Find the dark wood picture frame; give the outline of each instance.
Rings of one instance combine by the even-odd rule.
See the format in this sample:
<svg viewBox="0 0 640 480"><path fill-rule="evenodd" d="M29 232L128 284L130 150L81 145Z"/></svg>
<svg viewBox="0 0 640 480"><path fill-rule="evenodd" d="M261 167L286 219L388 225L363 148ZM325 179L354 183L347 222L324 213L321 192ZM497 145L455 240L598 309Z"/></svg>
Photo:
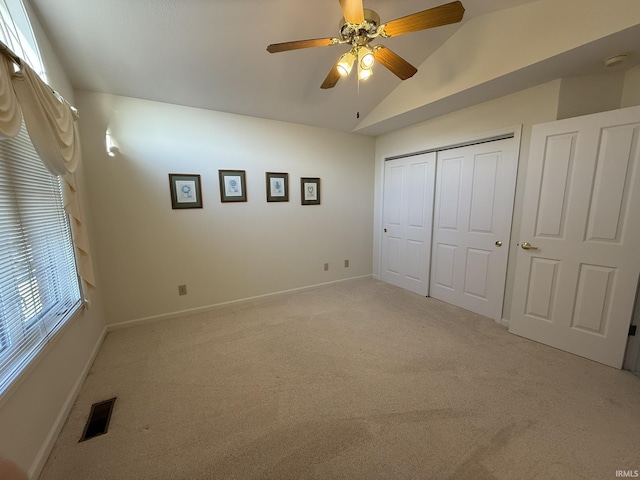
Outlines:
<svg viewBox="0 0 640 480"><path fill-rule="evenodd" d="M288 173L266 172L266 198L267 202L289 202Z"/></svg>
<svg viewBox="0 0 640 480"><path fill-rule="evenodd" d="M198 174L173 174L169 173L169 179L172 209L180 209L203 208L203 203L201 189L201 176Z"/></svg>
<svg viewBox="0 0 640 480"><path fill-rule="evenodd" d="M314 177L301 177L301 205L320 205L320 178Z"/></svg>
<svg viewBox="0 0 640 480"><path fill-rule="evenodd" d="M221 202L247 202L246 179L246 170L219 170L219 178Z"/></svg>

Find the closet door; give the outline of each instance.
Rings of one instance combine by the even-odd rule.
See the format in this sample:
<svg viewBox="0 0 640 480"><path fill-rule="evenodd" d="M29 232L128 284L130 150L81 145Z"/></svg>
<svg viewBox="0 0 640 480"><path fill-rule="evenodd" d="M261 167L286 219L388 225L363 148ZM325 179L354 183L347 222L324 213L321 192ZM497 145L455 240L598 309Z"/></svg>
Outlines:
<svg viewBox="0 0 640 480"><path fill-rule="evenodd" d="M398 159L386 161L385 166L383 209L383 223L381 280L425 296L429 295L429 275L433 203L436 156L435 152Z"/></svg>
<svg viewBox="0 0 640 480"><path fill-rule="evenodd" d="M430 296L500 321L502 316L502 311L517 167L518 142L514 139L507 139L438 152L436 182Z"/></svg>

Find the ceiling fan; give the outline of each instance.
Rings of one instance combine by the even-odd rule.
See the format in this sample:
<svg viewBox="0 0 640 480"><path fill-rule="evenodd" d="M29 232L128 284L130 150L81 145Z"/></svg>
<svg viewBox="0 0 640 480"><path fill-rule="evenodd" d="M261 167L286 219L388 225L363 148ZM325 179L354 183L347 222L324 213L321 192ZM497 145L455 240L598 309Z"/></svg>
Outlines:
<svg viewBox="0 0 640 480"><path fill-rule="evenodd" d="M382 45L371 46L369 42L379 37L386 38L403 34L458 22L462 19L465 10L460 0L422 11L382 24L377 13L372 10L363 8L362 0L339 0L344 16L340 24L339 38L326 38L303 40L272 44L267 47L267 51L271 53L314 47L348 44L352 47L348 52L341 55L321 85L322 89L334 88L341 76L348 76L354 65L357 64L358 78L363 81L371 76L374 60L379 62L402 80L410 78L417 72L416 68L394 52Z"/></svg>

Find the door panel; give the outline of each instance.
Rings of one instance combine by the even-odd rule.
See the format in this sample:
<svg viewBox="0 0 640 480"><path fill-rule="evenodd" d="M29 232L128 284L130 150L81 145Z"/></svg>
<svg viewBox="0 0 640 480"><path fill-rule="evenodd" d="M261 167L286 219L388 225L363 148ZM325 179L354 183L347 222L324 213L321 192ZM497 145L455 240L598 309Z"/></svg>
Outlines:
<svg viewBox="0 0 640 480"><path fill-rule="evenodd" d="M575 146L576 134L552 136L548 138L545 155L543 159L543 175L540 189L541 193L538 199L538 207L536 236L559 237L564 236L564 222L566 215L569 171L572 167L575 154Z"/></svg>
<svg viewBox="0 0 640 480"><path fill-rule="evenodd" d="M399 275L401 270L400 263L401 257L402 239L398 237L387 236L386 255L386 271L390 274Z"/></svg>
<svg viewBox="0 0 640 480"><path fill-rule="evenodd" d="M404 186L404 180L405 166L396 164L398 165L389 165L385 172L385 190L384 213L384 218L388 225L393 226L397 226L401 224L402 194Z"/></svg>
<svg viewBox="0 0 640 480"><path fill-rule="evenodd" d="M458 227L459 200L463 157L449 157L438 162L438 178L440 187L439 190L440 200L437 205L438 210L437 221L437 225L439 229L447 229L457 231Z"/></svg>
<svg viewBox="0 0 640 480"><path fill-rule="evenodd" d="M428 173L429 164L424 163L412 164L409 166L410 172L408 180L409 184L408 194L407 215L407 226L415 228L426 228L430 229L432 225L426 225L424 221L431 221L431 214L425 216L425 208L427 208L426 195L430 192L432 192L432 188L428 188L425 182L432 178ZM432 199L429 200L428 208L432 208Z"/></svg>
<svg viewBox="0 0 640 480"><path fill-rule="evenodd" d="M422 267L426 260L424 257L423 252L424 242L409 239L406 244L407 252L407 257L416 260L407 263L406 268L406 275L407 277L416 281L421 281L423 276Z"/></svg>
<svg viewBox="0 0 640 480"><path fill-rule="evenodd" d="M469 231L479 233L492 233L494 209L495 184L497 176L498 161L499 159L498 154L494 153L487 155L479 155L474 163L473 181L472 186Z"/></svg>
<svg viewBox="0 0 640 480"><path fill-rule="evenodd" d="M517 164L517 140L509 139L438 152L437 162L435 212L433 236L433 263L431 296L501 321L502 311Z"/></svg>
<svg viewBox="0 0 640 480"><path fill-rule="evenodd" d="M640 272L640 187L639 160L640 154L640 107L620 110L539 125L533 128L519 242L532 243L536 250L518 250L513 306L510 321L510 332L616 367L621 368Z"/></svg>
<svg viewBox="0 0 640 480"><path fill-rule="evenodd" d="M489 262L492 251L469 248L467 251L467 266L465 274L464 291L466 294L475 296L482 299L487 299L487 285L489 270Z"/></svg>
<svg viewBox="0 0 640 480"><path fill-rule="evenodd" d="M617 269L590 265L581 264L577 287L576 301L571 324L571 327L602 335L605 333L607 323L609 320L609 310L608 306L610 302L611 292L611 288L614 281Z"/></svg>
<svg viewBox="0 0 640 480"><path fill-rule="evenodd" d="M554 303L554 298L556 290L558 269L560 261L538 257L531 259L530 275L528 285L528 293L526 305L526 314L543 320L550 321L551 317L551 308Z"/></svg>
<svg viewBox="0 0 640 480"><path fill-rule="evenodd" d="M384 189L382 258L381 279L387 282L426 296L429 292L429 279L433 200L435 177L435 152L385 162L385 172Z"/></svg>
<svg viewBox="0 0 640 480"><path fill-rule="evenodd" d="M591 198L589 219L587 229L586 241L619 241L621 232L624 228L627 207L626 200L628 194L633 155L629 148L637 146L637 140L633 140L638 133L638 125L625 125L620 127L603 129L601 145L597 160L593 194Z"/></svg>
<svg viewBox="0 0 640 480"><path fill-rule="evenodd" d="M436 251L434 256L435 260L435 274L433 280L433 285L450 289L454 289L454 278L455 256L457 248L455 245L449 245L441 243L436 243Z"/></svg>

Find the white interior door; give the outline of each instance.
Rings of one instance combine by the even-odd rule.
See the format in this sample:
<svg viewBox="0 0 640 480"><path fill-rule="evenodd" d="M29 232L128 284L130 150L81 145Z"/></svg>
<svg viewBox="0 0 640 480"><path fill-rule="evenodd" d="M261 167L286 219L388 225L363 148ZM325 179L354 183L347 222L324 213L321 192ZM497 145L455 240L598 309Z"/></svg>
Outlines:
<svg viewBox="0 0 640 480"><path fill-rule="evenodd" d="M438 152L437 163L431 280L431 296L500 321L502 316L502 311L517 168L518 141L513 138Z"/></svg>
<svg viewBox="0 0 640 480"><path fill-rule="evenodd" d="M385 165L383 209L383 227L381 280L425 296L429 294L429 277L432 221L436 157L435 152L387 161Z"/></svg>
<svg viewBox="0 0 640 480"><path fill-rule="evenodd" d="M518 253L513 303L510 320L510 332L619 368L622 364L640 271L640 174L639 170L640 107L619 110L538 125L533 127L519 245Z"/></svg>

